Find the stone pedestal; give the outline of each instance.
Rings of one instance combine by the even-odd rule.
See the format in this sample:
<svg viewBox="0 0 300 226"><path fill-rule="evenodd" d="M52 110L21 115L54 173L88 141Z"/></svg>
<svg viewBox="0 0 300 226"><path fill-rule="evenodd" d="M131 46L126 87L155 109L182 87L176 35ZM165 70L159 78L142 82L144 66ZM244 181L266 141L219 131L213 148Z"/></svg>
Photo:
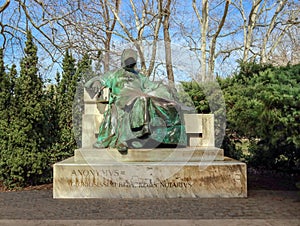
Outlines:
<svg viewBox="0 0 300 226"><path fill-rule="evenodd" d="M115 149L98 149L84 148L75 150L74 159L75 162L100 163L116 162L117 163L144 162L154 162L158 163L167 162L199 162L206 161L204 162L215 161L224 161L224 155L223 150L215 147L188 147L186 148L179 148L175 149L171 148L141 149L129 149L127 155L122 155Z"/></svg>
<svg viewBox="0 0 300 226"><path fill-rule="evenodd" d="M140 149L129 149L127 155L121 155L116 149L79 149L75 151L75 156L54 165L53 198L165 198L188 197L247 197L247 189L246 164L234 160L229 158L223 157L223 150L211 147L203 148L155 149L154 150Z"/></svg>
<svg viewBox="0 0 300 226"><path fill-rule="evenodd" d="M84 93L85 109L82 120L82 148L75 151L75 156L55 164L54 163L53 198L165 198L188 197L247 197L246 164L229 158L224 157L223 150L215 147L214 128L214 114L185 114L184 118L189 147L185 148L143 149L129 149L127 155L122 155L115 149L93 149L92 145L96 142L100 123L103 119L103 113L109 98L109 89L102 91L102 98L94 97L92 100L86 90Z"/></svg>

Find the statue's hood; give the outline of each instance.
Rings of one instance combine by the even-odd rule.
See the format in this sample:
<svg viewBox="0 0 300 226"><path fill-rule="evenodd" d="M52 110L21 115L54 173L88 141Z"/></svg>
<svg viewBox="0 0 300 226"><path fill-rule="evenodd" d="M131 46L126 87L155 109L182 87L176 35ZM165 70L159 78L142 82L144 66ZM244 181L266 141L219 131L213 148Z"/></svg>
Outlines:
<svg viewBox="0 0 300 226"><path fill-rule="evenodd" d="M121 65L122 67L126 67L131 65L135 65L137 61L137 52L135 50L131 49L125 49L122 54L121 59Z"/></svg>

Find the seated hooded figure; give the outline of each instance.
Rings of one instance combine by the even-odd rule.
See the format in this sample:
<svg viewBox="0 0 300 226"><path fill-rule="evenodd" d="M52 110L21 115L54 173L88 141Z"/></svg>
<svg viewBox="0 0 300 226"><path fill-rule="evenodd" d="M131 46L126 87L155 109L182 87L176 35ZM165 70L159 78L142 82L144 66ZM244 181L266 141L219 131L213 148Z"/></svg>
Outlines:
<svg viewBox="0 0 300 226"><path fill-rule="evenodd" d="M122 153L126 153L128 148L154 148L160 146L186 146L186 135L181 111L183 105L179 104L175 89L167 86L160 82L154 82L149 80L149 78L139 73L135 69L137 58L137 54L135 50L127 49L123 51L121 58L121 68L114 71L108 72L101 76L97 76L88 81L85 86L87 90L92 89L96 83L100 84L99 91L104 87L108 87L110 91L110 95L108 103L108 107L104 114L104 118L100 125L97 141L93 146L96 148L108 148L106 147L116 148Z"/></svg>

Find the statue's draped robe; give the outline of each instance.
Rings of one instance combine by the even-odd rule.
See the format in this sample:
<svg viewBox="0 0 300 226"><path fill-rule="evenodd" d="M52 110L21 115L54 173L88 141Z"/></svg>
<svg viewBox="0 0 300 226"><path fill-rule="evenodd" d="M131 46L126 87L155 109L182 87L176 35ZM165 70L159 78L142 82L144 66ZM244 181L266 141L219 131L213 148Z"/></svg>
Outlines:
<svg viewBox="0 0 300 226"><path fill-rule="evenodd" d="M104 114L104 119L100 125L97 143L104 147L118 148L121 144L135 148L141 148L146 146L155 147L159 144L168 145L186 145L186 135L183 123L183 118L181 112L181 108L177 101L176 92L171 88L159 82L155 82L151 81L146 77L132 70L130 71L123 68L94 78L87 83L86 87L91 87L94 81L99 81L101 85L110 89L110 95L108 108Z"/></svg>

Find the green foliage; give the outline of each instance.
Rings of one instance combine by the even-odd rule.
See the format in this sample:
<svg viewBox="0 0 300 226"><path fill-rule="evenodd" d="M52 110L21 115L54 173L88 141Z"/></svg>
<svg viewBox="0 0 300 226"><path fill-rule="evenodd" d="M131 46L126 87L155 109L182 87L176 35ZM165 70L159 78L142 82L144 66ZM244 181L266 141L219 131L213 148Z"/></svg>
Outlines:
<svg viewBox="0 0 300 226"><path fill-rule="evenodd" d="M235 74L232 80L234 83L245 84L250 81L253 77L266 70L271 68L275 68L272 65L268 64L258 64L254 62L246 62L238 61L239 65L239 73Z"/></svg>
<svg viewBox="0 0 300 226"><path fill-rule="evenodd" d="M226 134L226 135L224 138L222 145L222 147L224 151L224 155L238 160L242 160L245 156L241 148L237 146L237 143L241 143L241 142L230 134Z"/></svg>
<svg viewBox="0 0 300 226"><path fill-rule="evenodd" d="M26 45L24 50L25 55L21 62L21 69L19 77L15 65L13 65L8 73L5 70L3 59L3 52L0 48L0 182L5 186L9 188L13 188L39 184L52 181L52 170L51 165L72 155L76 147L76 143L74 133L74 126L78 126L79 130L77 135L81 138L81 117L83 110L83 83L93 75L91 65L91 61L86 54L76 67L75 60L67 50L63 60L63 71L61 76L58 72L56 77L57 84L52 84L45 87L45 83L40 77L38 73L38 64L37 49L32 40L32 34L28 31ZM73 115L77 115L80 121L72 121ZM78 80L82 83L78 90ZM77 91L77 99L73 100Z"/></svg>
<svg viewBox="0 0 300 226"><path fill-rule="evenodd" d="M222 86L225 93L227 112L228 127L231 134L237 134L238 137L244 137L251 140L248 159L250 165L258 166L267 168L286 169L293 169L300 168L300 138L299 134L300 122L300 101L299 97L300 91L300 65L281 67L264 66L251 64L249 65L243 65L241 72L232 78L228 78L222 81Z"/></svg>
<svg viewBox="0 0 300 226"><path fill-rule="evenodd" d="M38 70L37 65L38 61L37 54L37 49L33 42L31 32L27 32L27 39L24 51L26 56L21 61L21 69L20 76L16 80L13 92L14 95L10 95L11 102L9 106L11 106L9 110L11 115L9 119L10 126L5 131L8 137L8 141L6 147L2 150L1 161L1 177L5 185L10 186L23 186L27 184L35 184L44 182L45 177L42 177L48 172L45 169L49 168L47 154L44 150L46 150L44 129L45 115L43 109L43 100L42 81L38 75ZM13 69L11 73L15 73Z"/></svg>
<svg viewBox="0 0 300 226"><path fill-rule="evenodd" d="M57 153L56 149L58 145L60 142L60 134L59 121L58 100L56 90L56 86L52 84L51 83L46 89L44 93L44 110L46 117L46 122L45 120L47 134L45 138L46 140L48 157L50 164L54 164L57 160L56 157Z"/></svg>
<svg viewBox="0 0 300 226"><path fill-rule="evenodd" d="M225 125L226 121L225 116L225 102L223 98L223 94L217 82L213 82L199 83L195 81L190 82L181 82L184 90L189 96L192 100L196 109L197 113L204 114L213 113L215 121L214 126L215 124L215 144L218 148L222 145L223 139L225 132Z"/></svg>
<svg viewBox="0 0 300 226"><path fill-rule="evenodd" d="M271 169L284 169L288 170L300 168L300 84L300 65L289 66L285 67L275 67L271 65L261 65L253 63L241 63L239 73L230 78L218 79L224 94L226 105L227 131L223 141L222 146L226 155L238 159L246 159L249 165ZM220 94L210 87L210 84L200 85L195 82L183 82L182 85L193 101L198 113L206 113L213 112L217 118L220 112L224 110L217 100L220 98ZM249 150L249 154L245 155L238 144L242 142L242 138L250 141ZM220 126L218 121L217 122L216 129ZM216 139L218 136L218 131L216 131Z"/></svg>
<svg viewBox="0 0 300 226"><path fill-rule="evenodd" d="M2 171L6 164L4 161L6 157L4 154L8 144L8 139L7 130L9 127L9 111L8 107L10 103L10 94L9 96L10 91L9 89L10 85L8 77L5 71L3 55L3 49L0 49L0 180L4 180Z"/></svg>
<svg viewBox="0 0 300 226"><path fill-rule="evenodd" d="M7 108L9 106L10 102L10 82L5 70L3 58L3 49L0 49L0 151L4 149L6 147L7 137L6 129L8 128L9 120L9 112Z"/></svg>
<svg viewBox="0 0 300 226"><path fill-rule="evenodd" d="M72 110L74 98L76 91L77 84L79 76L80 75L76 74L75 60L67 49L63 61L63 70L61 80L59 75L57 75L58 82L56 89L56 103L55 111L57 115L56 121L54 126L57 127L56 141L53 145L51 155L52 160L50 161L56 162L71 156L76 148L76 142L73 130L72 114Z"/></svg>
<svg viewBox="0 0 300 226"><path fill-rule="evenodd" d="M206 98L203 87L199 86L201 85L195 81L191 81L193 82L181 82L183 89L189 96L191 100L192 100L196 110L198 114L199 113L203 114L210 113L210 109L208 101Z"/></svg>

